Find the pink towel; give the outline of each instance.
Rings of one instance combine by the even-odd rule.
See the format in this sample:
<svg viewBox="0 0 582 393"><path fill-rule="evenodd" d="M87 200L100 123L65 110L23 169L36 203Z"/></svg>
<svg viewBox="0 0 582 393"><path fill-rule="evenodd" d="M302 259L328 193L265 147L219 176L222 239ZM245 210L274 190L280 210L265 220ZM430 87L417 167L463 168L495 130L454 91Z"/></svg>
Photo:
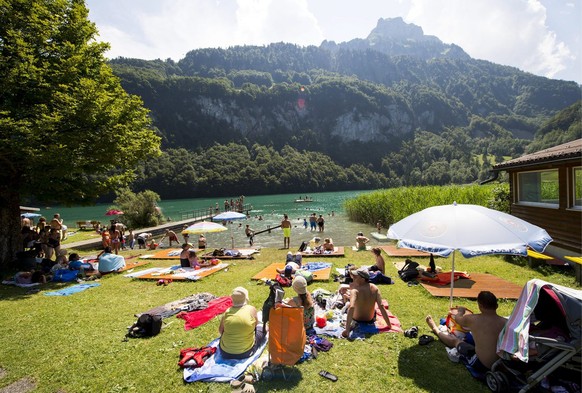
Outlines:
<svg viewBox="0 0 582 393"><path fill-rule="evenodd" d="M176 317L181 318L185 320L185 330L191 330L207 322L216 316L223 313L232 306L232 300L230 296L223 296L225 297L220 297L213 300L208 303L208 307L204 309L190 312L182 312L176 315Z"/></svg>
<svg viewBox="0 0 582 393"><path fill-rule="evenodd" d="M388 303L383 299L382 303L388 314L391 324L391 328L387 330L387 325L382 315L380 310L376 304L376 320L375 324L378 329L380 333L389 332L395 332L402 333L403 331L401 327L401 324L398 318L388 310Z"/></svg>

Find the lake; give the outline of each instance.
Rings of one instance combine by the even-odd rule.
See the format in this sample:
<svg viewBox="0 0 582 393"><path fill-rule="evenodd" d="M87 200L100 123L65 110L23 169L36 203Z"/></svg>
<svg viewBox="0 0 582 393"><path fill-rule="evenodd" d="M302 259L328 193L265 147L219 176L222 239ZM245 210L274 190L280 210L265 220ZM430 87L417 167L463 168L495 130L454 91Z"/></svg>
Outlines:
<svg viewBox="0 0 582 393"><path fill-rule="evenodd" d="M245 197L245 204L250 204L253 208L250 212L251 217L246 220L237 221L227 224L229 231L206 234L210 248L227 247L248 247L248 240L244 233L245 224L249 224L251 228L257 231L280 225L283 214L287 214L293 225L291 237L291 250L297 249L302 241L308 241L314 236L331 237L335 245L344 246L353 246L357 232L361 231L370 238L369 233L376 230L374 226L349 221L343 208L344 201L365 193L374 192L370 190L358 191L326 192L307 194L314 202L294 203L295 200L307 195L291 194L265 195ZM73 229L76 225L76 221L95 220L107 223L111 217L104 216L111 204L98 204L90 207L59 207L41 208L40 214L48 218L59 212L66 225ZM164 215L175 221L181 220L183 215L193 210L214 207L217 202L222 210L225 199L235 199L239 196L202 198L160 201L159 205ZM278 248L283 246L282 229L275 229L270 233L266 232L255 236L255 246ZM303 227L303 220L313 213L320 214L325 218L325 229L323 233L313 232ZM372 238L370 244L377 244Z"/></svg>

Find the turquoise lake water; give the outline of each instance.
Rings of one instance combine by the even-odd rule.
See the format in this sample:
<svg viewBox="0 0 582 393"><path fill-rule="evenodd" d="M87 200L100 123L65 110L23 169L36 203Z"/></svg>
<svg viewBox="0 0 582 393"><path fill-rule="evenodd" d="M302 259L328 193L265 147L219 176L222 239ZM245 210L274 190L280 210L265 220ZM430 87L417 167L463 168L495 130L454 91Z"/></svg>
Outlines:
<svg viewBox="0 0 582 393"><path fill-rule="evenodd" d="M250 213L251 218L226 224L229 230L224 232L207 234L209 247L243 247L248 246L248 241L244 233L244 226L248 223L253 230L258 231L279 225L283 215L287 213L293 225L291 237L291 250L297 249L303 240L310 240L313 236L326 237L331 237L335 245L344 246L353 246L357 232L361 231L369 237L370 232L375 231L375 227L364 224L349 221L343 209L343 204L345 200L373 191L349 191L345 192L327 192L308 194L314 202L300 203L293 202L306 194L287 194L252 196L245 197L245 204L249 204L253 207ZM84 207L59 207L41 208L40 214L48 218L59 212L65 223L72 229L76 227L76 221L95 220L107 223L111 217L104 216L110 204L99 204L94 206ZM215 198L203 198L160 201L159 205L164 215L175 221L182 220L183 215L198 209L206 209L218 203L222 210L224 199L235 199L239 196L224 196ZM279 248L283 246L282 229L275 229L270 233L266 232L255 236L255 246ZM303 228L303 219L308 218L311 213L321 214L325 219L325 229L324 233L314 232Z"/></svg>

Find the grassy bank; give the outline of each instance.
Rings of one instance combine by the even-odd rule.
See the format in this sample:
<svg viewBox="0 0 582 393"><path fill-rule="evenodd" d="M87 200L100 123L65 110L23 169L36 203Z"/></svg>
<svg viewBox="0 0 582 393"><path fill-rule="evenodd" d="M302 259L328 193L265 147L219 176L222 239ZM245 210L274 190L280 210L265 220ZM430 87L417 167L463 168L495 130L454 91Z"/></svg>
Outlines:
<svg viewBox="0 0 582 393"><path fill-rule="evenodd" d="M255 260L236 261L227 269L196 282L175 282L166 287L156 285L155 281L132 280L121 275L106 276L100 280L101 286L66 297L45 297L43 292L63 287L67 284L46 284L39 293L27 294L27 289L0 285L0 313L4 316L0 321L0 367L7 375L0 379L0 388L29 375L36 383L38 392L219 392L230 392L229 384L207 383L184 384L181 371L176 367L180 348L204 346L218 336L218 317L191 331L184 331L182 320L173 317L166 320L168 324L157 337L122 342L126 329L135 319L134 314L194 293L210 292L218 296L227 295L239 284L248 288L252 304L260 308L268 293L267 287L250 280L251 276L271 263L284 260L285 250L263 249ZM486 386L473 380L463 366L449 362L443 346L438 341L424 347L400 334L380 334L364 341L331 340L335 345L329 353L321 353L318 358L296 366L301 378L292 382L258 382L257 391L319 392L323 389L327 391L449 392L451 387L462 384L463 391L486 392ZM398 279L395 285L381 287L382 294L389 300L392 312L399 317L404 329L418 324L421 333L430 333L424 322L425 315L444 316L448 306L448 298L432 298L421 286L409 287ZM520 285L534 277L569 286L574 286L574 276L545 265L530 269L522 260L507 262L500 256L469 259L457 258L456 264L459 271L492 273ZM346 258L328 258L337 267L344 267L347 263L372 264L372 253L346 251ZM339 376L339 381L333 384L317 374L322 368ZM323 288L335 291L337 282L312 283L309 289ZM401 261L401 258L387 258L387 275L397 278L396 270L391 262ZM503 300L499 310L502 315L510 314L515 302ZM456 299L456 303L475 309L475 301ZM450 268L450 259L437 259L437 264L445 269ZM171 266L173 261L152 261L151 266ZM138 254L137 250L123 252L126 256Z"/></svg>
<svg viewBox="0 0 582 393"><path fill-rule="evenodd" d="M455 201L460 204L475 204L503 211L496 199L500 189L508 188L508 185L469 185L465 186L459 185L441 186L403 187L383 190L361 195L345 202L344 207L350 220L374 225L379 220L386 229L390 225L412 214L431 206L451 204Z"/></svg>

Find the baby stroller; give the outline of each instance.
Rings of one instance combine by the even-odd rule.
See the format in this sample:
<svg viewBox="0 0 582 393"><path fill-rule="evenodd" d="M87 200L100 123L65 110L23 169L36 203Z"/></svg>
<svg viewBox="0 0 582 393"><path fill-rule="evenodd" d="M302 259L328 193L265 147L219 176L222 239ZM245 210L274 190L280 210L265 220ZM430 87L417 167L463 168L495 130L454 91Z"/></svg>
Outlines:
<svg viewBox="0 0 582 393"><path fill-rule="evenodd" d="M268 341L269 357L269 361L267 366L263 368L262 375L262 379L268 381L276 377L281 377L285 380L290 378L295 370L294 368L290 371L284 366L294 366L303 355L306 339L306 333L303 322L303 307L279 307L270 308L269 321L269 336Z"/></svg>
<svg viewBox="0 0 582 393"><path fill-rule="evenodd" d="M528 391L542 381L560 380L560 385L564 382L575 387L580 383L581 363L581 337L582 291L569 288L535 279L526 284L513 311L500 335L497 346L497 353L502 358L495 362L486 376L486 383L491 391L498 392L517 390L521 393Z"/></svg>

